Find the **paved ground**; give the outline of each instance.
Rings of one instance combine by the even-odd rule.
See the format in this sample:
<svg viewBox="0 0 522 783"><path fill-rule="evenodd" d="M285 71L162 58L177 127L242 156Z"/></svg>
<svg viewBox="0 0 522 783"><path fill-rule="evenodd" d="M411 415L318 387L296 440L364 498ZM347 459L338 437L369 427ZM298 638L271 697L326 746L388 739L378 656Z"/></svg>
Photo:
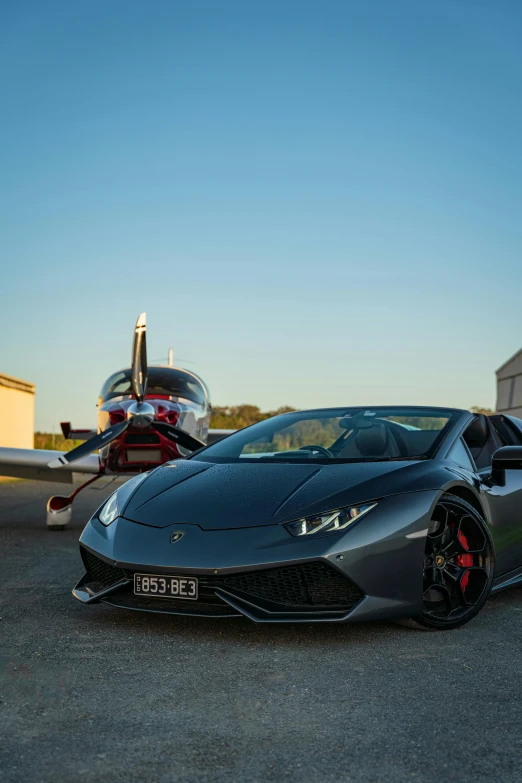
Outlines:
<svg viewBox="0 0 522 783"><path fill-rule="evenodd" d="M490 602L480 616L461 631L422 634L384 623L353 626L255 626L244 620L219 621L132 613L101 606L84 608L71 597L69 590L82 571L76 545L83 521L105 495L91 488L79 497L71 530L51 533L45 529L45 498L53 492L63 493L63 487L15 481L0 484L1 715L0 780L5 781L159 782L176 781L394 781L518 781L522 778L522 590L511 591Z"/></svg>

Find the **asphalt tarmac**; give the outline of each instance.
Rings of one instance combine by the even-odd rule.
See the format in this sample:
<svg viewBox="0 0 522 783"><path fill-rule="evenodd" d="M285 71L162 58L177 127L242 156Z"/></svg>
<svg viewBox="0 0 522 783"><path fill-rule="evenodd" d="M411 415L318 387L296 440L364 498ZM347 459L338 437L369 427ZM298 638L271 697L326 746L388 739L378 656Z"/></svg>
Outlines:
<svg viewBox="0 0 522 783"><path fill-rule="evenodd" d="M490 601L480 615L461 630L446 632L415 632L387 623L335 626L273 626L252 624L242 619L217 620L134 613L101 605L84 607L73 599L70 590L83 572L76 544L84 522L110 490L88 489L78 498L70 530L50 533L45 526L45 502L50 493L67 494L67 486L30 482L0 483L0 593L1 680L0 781L54 781L152 783L225 781L351 781L392 783L450 781L519 783L522 779L522 589L511 590Z"/></svg>

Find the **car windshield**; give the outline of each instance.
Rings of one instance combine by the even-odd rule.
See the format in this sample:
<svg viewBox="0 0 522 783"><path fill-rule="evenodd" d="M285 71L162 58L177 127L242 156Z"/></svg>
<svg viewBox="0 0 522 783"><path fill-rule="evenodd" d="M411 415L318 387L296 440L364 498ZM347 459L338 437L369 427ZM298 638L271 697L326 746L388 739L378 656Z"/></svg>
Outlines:
<svg viewBox="0 0 522 783"><path fill-rule="evenodd" d="M195 377L189 373L177 368L165 367L148 367L148 373L147 396L166 396L181 397L199 404L204 405L206 401L206 394L202 383ZM101 403L113 398L132 394L131 385L131 369L125 369L110 376L104 384L100 393Z"/></svg>
<svg viewBox="0 0 522 783"><path fill-rule="evenodd" d="M445 431L461 413L455 410L431 408L375 407L293 412L271 418L236 433L194 455L193 459L214 462L244 461L295 462L348 462L426 459L431 457L444 437Z"/></svg>

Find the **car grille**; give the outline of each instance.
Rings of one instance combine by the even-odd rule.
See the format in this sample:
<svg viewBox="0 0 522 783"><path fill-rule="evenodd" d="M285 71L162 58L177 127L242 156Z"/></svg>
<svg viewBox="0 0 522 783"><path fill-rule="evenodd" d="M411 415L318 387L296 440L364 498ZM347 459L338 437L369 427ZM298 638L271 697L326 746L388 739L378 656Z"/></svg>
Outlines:
<svg viewBox="0 0 522 783"><path fill-rule="evenodd" d="M309 608L336 608L349 609L363 597L363 593L344 575L326 563L312 562L271 569L261 570L222 577L222 588L244 593L253 597L290 607Z"/></svg>
<svg viewBox="0 0 522 783"><path fill-rule="evenodd" d="M251 598L262 604L266 602L274 612L278 607L302 611L323 609L345 611L352 608L364 595L358 587L331 565L320 561L219 576L196 575L199 582L201 600L214 603L219 600L215 590L222 589L230 593ZM124 579L133 579L133 571L129 571L110 565L87 550L82 549L82 555L89 578L103 589L111 586ZM151 599L155 606L158 599Z"/></svg>
<svg viewBox="0 0 522 783"><path fill-rule="evenodd" d="M128 578L126 571L111 565L102 560L87 550L82 549L82 556L88 575L94 583L102 585L103 588L109 587L124 579Z"/></svg>

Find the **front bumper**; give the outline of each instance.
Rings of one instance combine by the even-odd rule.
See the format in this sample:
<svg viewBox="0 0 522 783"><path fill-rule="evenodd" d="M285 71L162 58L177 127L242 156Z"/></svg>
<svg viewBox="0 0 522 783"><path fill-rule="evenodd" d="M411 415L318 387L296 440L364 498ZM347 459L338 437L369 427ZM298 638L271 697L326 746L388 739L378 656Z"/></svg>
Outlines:
<svg viewBox="0 0 522 783"><path fill-rule="evenodd" d="M246 617L256 622L349 622L419 615L422 609L422 567L426 532L438 492L426 491L385 498L366 518L341 535L293 539L281 525L209 531L194 525L174 525L160 529L120 518L106 528L95 517L88 523L79 541L86 572L72 593L82 603L104 602L122 608L163 613L212 617ZM200 592L198 601L135 596L133 592L134 572L190 575L199 578ZM184 536L174 544L170 543L171 533L183 530Z"/></svg>

